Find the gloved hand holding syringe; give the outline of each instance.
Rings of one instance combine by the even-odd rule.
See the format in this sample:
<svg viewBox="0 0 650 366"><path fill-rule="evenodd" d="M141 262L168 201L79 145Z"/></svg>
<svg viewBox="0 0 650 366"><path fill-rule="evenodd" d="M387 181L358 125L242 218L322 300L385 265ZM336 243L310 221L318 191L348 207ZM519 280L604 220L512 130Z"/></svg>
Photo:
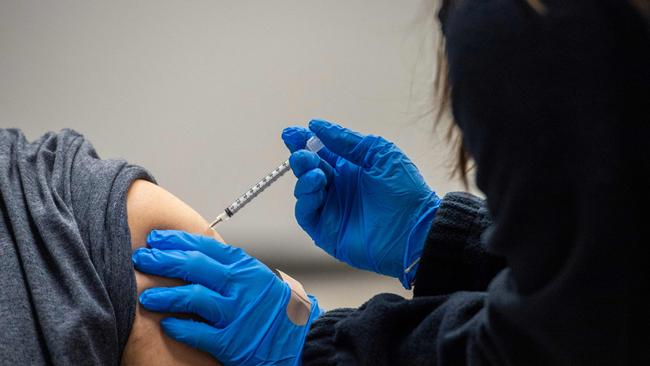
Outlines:
<svg viewBox="0 0 650 366"><path fill-rule="evenodd" d="M252 186L249 190L239 197L219 215L212 222L209 227L214 229L215 226L219 223L227 220L250 202L258 195L288 171L291 169L290 164L288 159L268 174L256 184ZM325 146L322 143L316 136L313 136L306 141L306 149L316 153Z"/></svg>
<svg viewBox="0 0 650 366"><path fill-rule="evenodd" d="M338 259L357 267L398 278L406 288L412 285L428 231L441 201L428 186L410 159L392 143L378 136L361 134L325 121L312 120L308 128L291 126L283 131L282 138L292 154L290 158L234 202L210 226L229 218L291 167L297 179L294 193L296 200L296 220L317 245ZM296 366L300 364L308 331L322 312L315 297L308 294L298 282L281 273L275 274L266 266L240 248L221 243L209 237L174 231L153 231L147 238L148 248L140 248L133 253L132 258L135 268L146 273L187 280L192 284L177 287L148 289L141 294L139 301L146 309L164 313L182 312L196 314L208 322L171 318L161 320L163 331L173 339L209 353L226 365L267 365Z"/></svg>

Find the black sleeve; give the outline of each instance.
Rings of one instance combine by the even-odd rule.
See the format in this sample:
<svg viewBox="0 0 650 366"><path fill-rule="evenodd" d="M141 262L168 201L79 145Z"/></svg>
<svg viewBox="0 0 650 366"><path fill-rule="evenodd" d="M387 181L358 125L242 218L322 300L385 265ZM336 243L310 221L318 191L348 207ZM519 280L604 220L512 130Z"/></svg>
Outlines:
<svg viewBox="0 0 650 366"><path fill-rule="evenodd" d="M464 355L467 340L462 339L460 328L467 328L470 323L479 323L485 316L483 305L486 293L470 291L484 291L495 274L504 267L504 259L488 253L480 238L491 222L484 200L467 193L458 192L445 195L429 233L416 278L414 291L415 299L409 300L389 293L376 296L358 309L337 309L326 313L314 323L308 335L303 353L304 364L333 365L360 364L365 365L432 364L434 360L449 360L451 365ZM436 345L435 341L437 334L452 334L458 332L457 337L447 337ZM479 347L475 342L470 347Z"/></svg>
<svg viewBox="0 0 650 366"><path fill-rule="evenodd" d="M482 236L492 222L484 200L468 193L460 192L454 192L446 195L442 201L429 232L416 278L414 289L414 296L427 296L445 294L461 290L470 291L484 291L490 281L505 265L504 259L488 252Z"/></svg>
<svg viewBox="0 0 650 366"><path fill-rule="evenodd" d="M305 343L302 359L305 365L457 365L465 363L466 353L475 354L476 362L492 358L481 349L481 344L470 339L467 335L480 332L480 324L484 322L485 314L484 306L485 292L459 292L451 295L421 297L408 300L393 294L385 294L377 295L358 309L338 309L326 313L313 324Z"/></svg>

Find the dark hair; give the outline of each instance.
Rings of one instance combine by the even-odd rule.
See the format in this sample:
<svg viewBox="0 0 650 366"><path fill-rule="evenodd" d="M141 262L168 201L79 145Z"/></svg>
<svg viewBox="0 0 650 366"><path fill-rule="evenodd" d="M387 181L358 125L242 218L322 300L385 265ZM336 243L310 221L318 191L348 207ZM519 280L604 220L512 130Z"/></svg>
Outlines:
<svg viewBox="0 0 650 366"><path fill-rule="evenodd" d="M442 35L439 39L437 59L436 76L434 82L434 96L438 101L438 109L435 118L435 124L439 125L443 118L451 108L451 87L449 84L449 72L447 66L447 53L445 49L445 39ZM472 168L469 163L472 159L463 142L463 135L456 124L452 122L447 130L446 138L456 151L456 163L451 173L452 178L458 175L465 188L469 187L468 186L467 174ZM541 15L546 14L546 8L541 0L525 0L531 8ZM444 18L452 7L461 0L443 0L440 9L440 17Z"/></svg>
<svg viewBox="0 0 650 366"><path fill-rule="evenodd" d="M437 51L437 61L436 74L434 82L434 97L438 101L437 109L434 120L436 125L439 125L445 115L451 115L450 111L451 101L451 88L449 81L444 35L439 38L439 43ZM453 121L448 128L446 135L447 141L451 143L456 152L456 162L452 172L452 177L458 175L466 188L468 187L468 181L467 174L472 167L468 165L472 158L466 149L463 142L462 133ZM639 13L646 21L646 23L650 22L650 1L646 0L627 0ZM542 0L524 0L535 12L544 16L547 12L547 8ZM442 0L439 12L440 17L444 18L451 8L456 4L463 0Z"/></svg>
<svg viewBox="0 0 650 366"><path fill-rule="evenodd" d="M439 39L439 43L437 51L437 61L436 74L434 82L434 97L438 100L437 111L435 117L435 124L439 125L446 114L451 115L450 111L451 103L451 89L448 77L447 57L445 47L445 40L443 35ZM447 142L450 142L455 150L456 162L452 170L451 177L458 175L465 188L469 187L467 174L473 167L469 165L472 158L464 145L462 133L453 121L449 126L446 135ZM461 0L442 0L439 12L440 17L444 18L452 7ZM544 15L547 10L541 0L525 0L530 7L538 13Z"/></svg>
<svg viewBox="0 0 650 366"><path fill-rule="evenodd" d="M444 44L445 42L444 37L440 37L437 52L437 60L436 73L434 81L434 97L438 103L434 119L435 126L440 125L444 116L448 115L453 117L450 112L451 106L451 89L448 78L448 74L447 59ZM451 121L446 132L446 140L451 143L456 155L456 162L451 173L451 178L458 176L467 190L468 182L467 174L470 170L468 166L471 158L465 147L462 134L455 122ZM443 0L443 4L448 1Z"/></svg>
<svg viewBox="0 0 650 366"><path fill-rule="evenodd" d="M440 125L444 116L450 116L452 120L448 127L446 134L446 140L451 143L456 155L456 161L451 173L451 178L458 176L465 187L468 188L468 181L467 174L469 170L468 166L471 157L465 147L462 134L454 121L451 111L451 87L449 83L448 69L444 35L440 34L436 57L437 61L434 83L434 97L437 101L437 110L434 118L434 122L436 126ZM439 16L442 20L446 17L449 11L459 0L442 0L439 11Z"/></svg>

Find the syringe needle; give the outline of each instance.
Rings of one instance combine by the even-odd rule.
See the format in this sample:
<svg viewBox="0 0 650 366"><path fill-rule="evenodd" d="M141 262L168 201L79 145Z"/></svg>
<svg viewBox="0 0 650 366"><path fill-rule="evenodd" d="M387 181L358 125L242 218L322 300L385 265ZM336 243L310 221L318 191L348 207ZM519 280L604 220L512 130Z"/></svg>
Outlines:
<svg viewBox="0 0 650 366"><path fill-rule="evenodd" d="M209 228L213 228L212 229L218 224L223 221L226 221L228 217L228 216L225 211L222 214L218 215L212 223L210 223Z"/></svg>

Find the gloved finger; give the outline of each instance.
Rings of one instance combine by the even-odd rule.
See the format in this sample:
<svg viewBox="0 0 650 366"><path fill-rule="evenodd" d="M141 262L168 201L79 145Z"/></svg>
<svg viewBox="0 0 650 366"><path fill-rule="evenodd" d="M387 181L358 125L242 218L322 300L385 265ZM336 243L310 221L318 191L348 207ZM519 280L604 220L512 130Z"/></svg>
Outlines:
<svg viewBox="0 0 650 366"><path fill-rule="evenodd" d="M132 253L132 260L135 268L142 272L160 276L180 279L189 282L201 284L215 291L219 292L224 288L227 283L228 273L228 268L210 257L200 252L196 251L172 250L161 250L153 248L139 248Z"/></svg>
<svg viewBox="0 0 650 366"><path fill-rule="evenodd" d="M359 133L329 122L320 120L312 120L309 124L310 130L315 133L326 147L332 152L357 165L361 166L365 165L367 156L370 150L380 138L375 136L365 136Z"/></svg>
<svg viewBox="0 0 650 366"><path fill-rule="evenodd" d="M331 152L327 147L323 147L317 152L318 156L322 159L323 159L323 163L329 165L327 166L335 167L339 158L339 156Z"/></svg>
<svg viewBox="0 0 650 366"><path fill-rule="evenodd" d="M303 195L316 192L323 189L327 184L327 179L324 172L321 169L317 168L309 171L302 175L298 180L294 189L294 196L298 198Z"/></svg>
<svg viewBox="0 0 650 366"><path fill-rule="evenodd" d="M153 248L160 249L173 249L189 251L198 251L223 264L230 264L235 262L247 255L242 249L225 244L218 241L213 238L206 236L193 234L182 231L172 230L152 230L148 235L146 240L148 245Z"/></svg>
<svg viewBox="0 0 650 366"><path fill-rule="evenodd" d="M298 150L305 149L306 141L314 134L307 129L303 127L297 126L292 126L284 129L281 135L282 139L287 147L292 153Z"/></svg>
<svg viewBox="0 0 650 366"><path fill-rule="evenodd" d="M183 286L164 288L151 288L144 291L139 297L139 302L147 309L151 311L173 313L188 313L198 315L217 327L222 327L231 322L237 309L234 298L226 297L200 284L191 284Z"/></svg>
<svg viewBox="0 0 650 366"><path fill-rule="evenodd" d="M299 178L301 176L308 171L309 171L318 167L321 159L314 153L307 150L301 149L291 154L289 158L290 165L293 171L295 176Z"/></svg>
<svg viewBox="0 0 650 366"><path fill-rule="evenodd" d="M289 159L290 165L295 176L299 178L307 172L319 167L324 172L326 177L328 180L332 178L334 174L334 169L325 161L320 158L317 154L307 150L302 149L292 153Z"/></svg>
<svg viewBox="0 0 650 366"><path fill-rule="evenodd" d="M295 207L295 214L298 224L302 227L309 233L310 233L311 228L315 227L318 222L320 210L324 202L325 194L324 190L319 190L319 191L302 195L298 197Z"/></svg>
<svg viewBox="0 0 650 366"><path fill-rule="evenodd" d="M163 318L160 323L163 330L167 336L177 341L185 344L193 348L199 349L210 354L216 358L219 359L223 351L224 344L222 343L221 330L202 322L189 319Z"/></svg>

